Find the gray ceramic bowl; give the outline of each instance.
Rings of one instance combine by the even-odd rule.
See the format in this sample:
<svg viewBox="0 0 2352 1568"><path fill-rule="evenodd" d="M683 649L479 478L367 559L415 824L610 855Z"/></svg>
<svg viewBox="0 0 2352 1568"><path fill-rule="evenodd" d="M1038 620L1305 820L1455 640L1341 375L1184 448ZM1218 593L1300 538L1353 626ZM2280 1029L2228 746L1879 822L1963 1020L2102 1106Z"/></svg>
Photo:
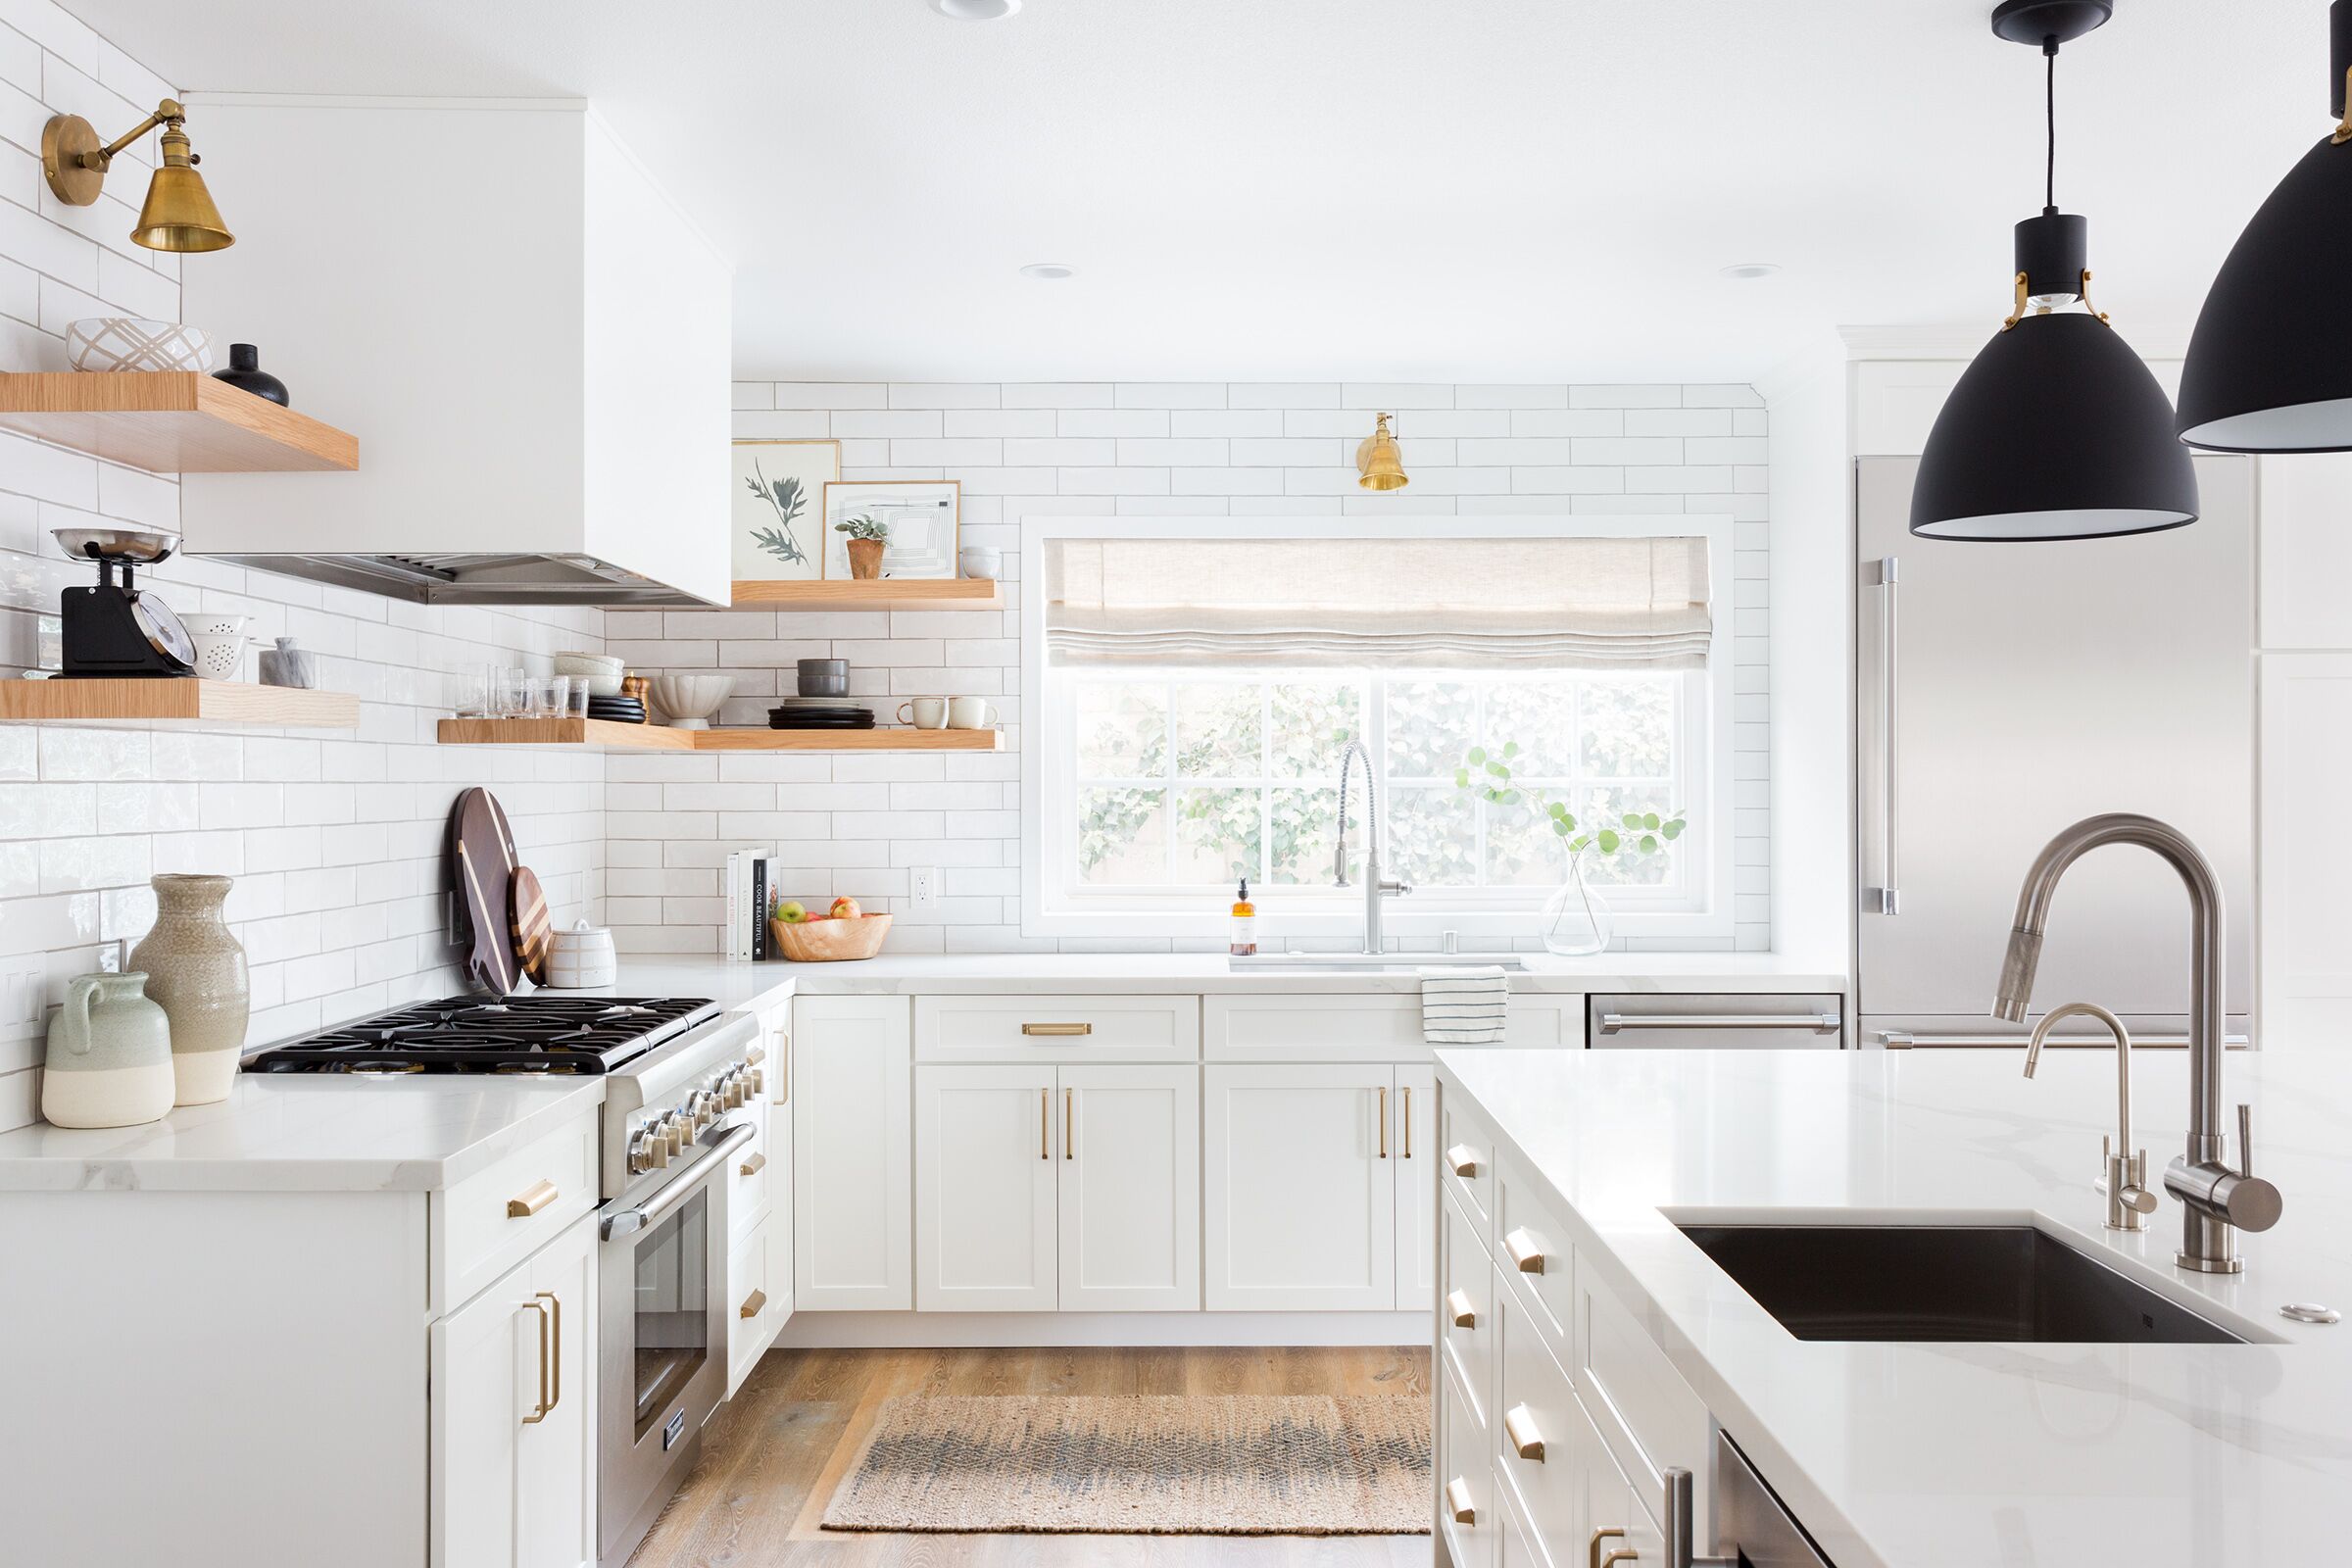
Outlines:
<svg viewBox="0 0 2352 1568"><path fill-rule="evenodd" d="M849 695L849 661L837 659L804 659L797 662L799 695L806 697L844 697Z"/></svg>

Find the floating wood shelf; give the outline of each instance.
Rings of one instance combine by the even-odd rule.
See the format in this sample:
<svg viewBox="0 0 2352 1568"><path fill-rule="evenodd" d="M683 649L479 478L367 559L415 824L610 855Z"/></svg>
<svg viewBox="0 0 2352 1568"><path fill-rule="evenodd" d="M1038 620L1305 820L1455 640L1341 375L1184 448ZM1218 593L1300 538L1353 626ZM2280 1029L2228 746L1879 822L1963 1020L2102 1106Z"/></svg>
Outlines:
<svg viewBox="0 0 2352 1568"><path fill-rule="evenodd" d="M545 745L676 752L770 751L1002 751L1003 732L993 729L920 730L902 726L865 730L776 730L763 727L730 727L697 730L581 718L444 718L438 724L438 742L447 745Z"/></svg>
<svg viewBox="0 0 2352 1568"><path fill-rule="evenodd" d="M1003 609L1003 593L996 579L958 578L951 579L889 579L835 581L734 581L731 601L738 607L758 607L791 611L986 611Z"/></svg>
<svg viewBox="0 0 2352 1568"><path fill-rule="evenodd" d="M193 372L70 372L0 373L0 426L112 461L162 473L350 470L358 468L358 437L204 374Z"/></svg>
<svg viewBox="0 0 2352 1568"><path fill-rule="evenodd" d="M0 680L0 721L203 721L309 728L356 728L360 720L360 700L354 694L185 677L142 679L69 678Z"/></svg>

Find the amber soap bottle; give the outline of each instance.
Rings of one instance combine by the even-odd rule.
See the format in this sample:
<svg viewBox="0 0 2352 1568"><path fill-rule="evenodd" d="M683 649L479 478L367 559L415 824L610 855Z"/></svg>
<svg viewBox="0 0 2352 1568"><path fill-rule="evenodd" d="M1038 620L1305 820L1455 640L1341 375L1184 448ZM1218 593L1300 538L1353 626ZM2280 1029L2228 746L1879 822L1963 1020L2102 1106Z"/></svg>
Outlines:
<svg viewBox="0 0 2352 1568"><path fill-rule="evenodd" d="M1243 878L1240 882L1236 901L1231 907L1231 922L1230 953L1234 956L1250 956L1256 953L1255 928L1255 908L1250 898L1247 879Z"/></svg>

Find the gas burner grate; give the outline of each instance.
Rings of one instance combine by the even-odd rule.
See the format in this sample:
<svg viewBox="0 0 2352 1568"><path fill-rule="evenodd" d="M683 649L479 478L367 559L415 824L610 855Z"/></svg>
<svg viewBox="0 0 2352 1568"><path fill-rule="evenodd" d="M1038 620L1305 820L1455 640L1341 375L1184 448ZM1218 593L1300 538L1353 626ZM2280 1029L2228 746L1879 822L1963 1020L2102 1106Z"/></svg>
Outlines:
<svg viewBox="0 0 2352 1568"><path fill-rule="evenodd" d="M247 1063L247 1070L274 1072L603 1074L713 1008L709 999L570 997L536 994L500 1001L455 998L404 1007L264 1052Z"/></svg>

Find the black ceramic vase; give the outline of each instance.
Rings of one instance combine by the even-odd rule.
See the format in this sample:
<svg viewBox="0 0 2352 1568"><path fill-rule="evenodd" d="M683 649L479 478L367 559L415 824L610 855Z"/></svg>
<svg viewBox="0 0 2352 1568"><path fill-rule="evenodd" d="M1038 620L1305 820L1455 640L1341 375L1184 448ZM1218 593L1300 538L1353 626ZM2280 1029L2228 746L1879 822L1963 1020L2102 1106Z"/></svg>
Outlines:
<svg viewBox="0 0 2352 1568"><path fill-rule="evenodd" d="M230 364L228 368L212 372L216 378L283 407L290 407L290 399L284 383L276 377L260 369L258 362L258 346L246 343L231 343L230 348Z"/></svg>

